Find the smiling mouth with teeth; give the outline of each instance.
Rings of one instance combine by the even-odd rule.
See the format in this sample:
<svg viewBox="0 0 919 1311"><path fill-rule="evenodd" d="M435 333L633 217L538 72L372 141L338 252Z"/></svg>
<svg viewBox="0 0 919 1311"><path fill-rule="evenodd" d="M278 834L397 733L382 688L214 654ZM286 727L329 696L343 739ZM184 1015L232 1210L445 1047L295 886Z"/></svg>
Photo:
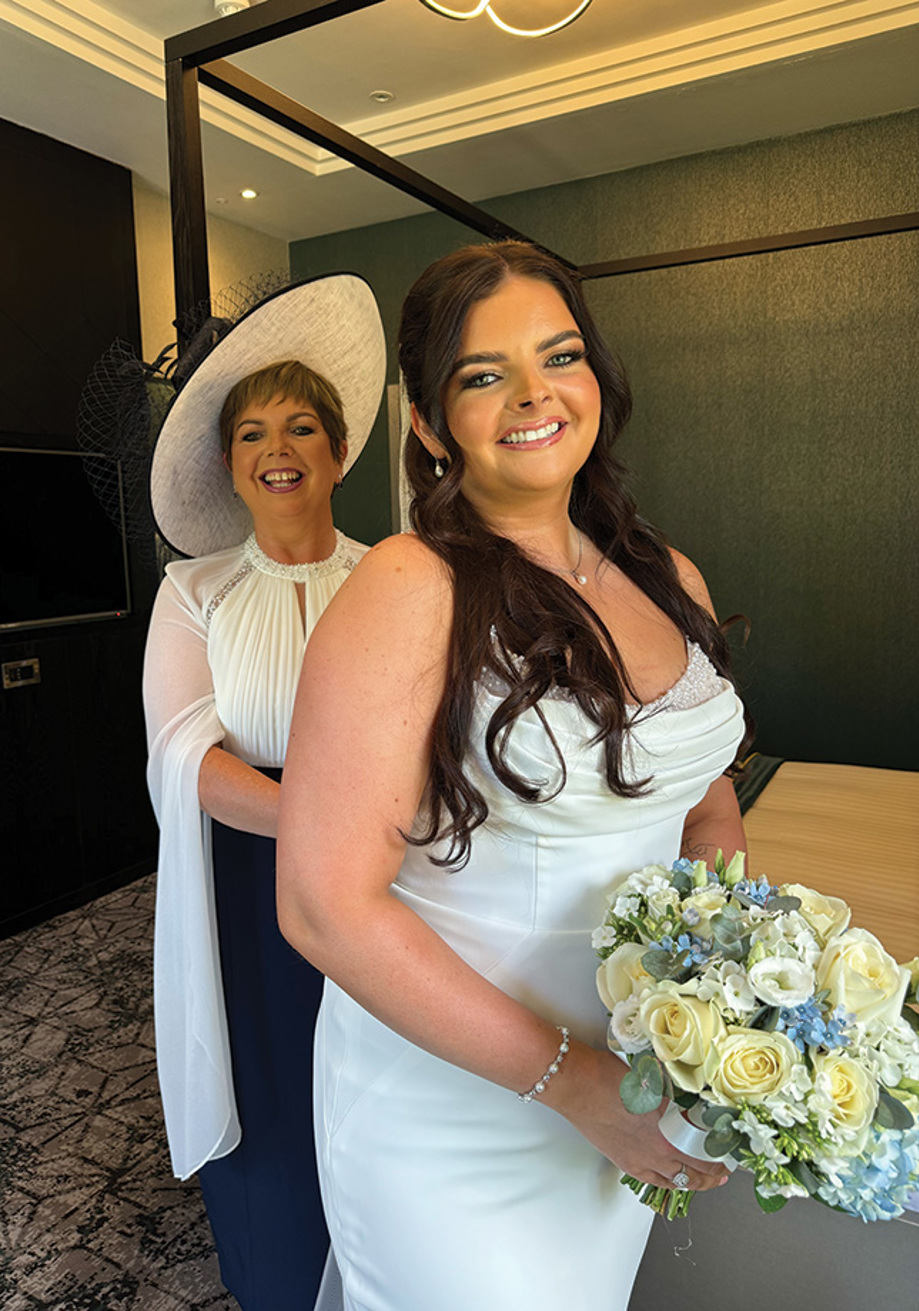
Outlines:
<svg viewBox="0 0 919 1311"><path fill-rule="evenodd" d="M285 489L299 483L303 477L301 473L291 470L268 471L261 476L261 481L271 488Z"/></svg>
<svg viewBox="0 0 919 1311"><path fill-rule="evenodd" d="M562 426L561 422L555 421L539 428L513 431L501 438L498 444L511 445L520 445L533 443L544 440L556 434Z"/></svg>

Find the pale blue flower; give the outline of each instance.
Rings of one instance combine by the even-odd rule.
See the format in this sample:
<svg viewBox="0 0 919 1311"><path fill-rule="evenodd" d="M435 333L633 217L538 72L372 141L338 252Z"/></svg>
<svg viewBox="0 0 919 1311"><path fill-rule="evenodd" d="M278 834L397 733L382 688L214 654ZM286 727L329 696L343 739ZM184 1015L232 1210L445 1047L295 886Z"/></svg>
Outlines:
<svg viewBox="0 0 919 1311"><path fill-rule="evenodd" d="M778 887L769 884L765 876L761 876L756 880L745 879L737 883L735 890L743 893L759 906L763 906L770 897L778 895Z"/></svg>
<svg viewBox="0 0 919 1311"><path fill-rule="evenodd" d="M818 1194L825 1201L867 1221L892 1219L902 1214L908 1199L919 1185L919 1125L904 1131L884 1130L874 1127L866 1149L860 1156L837 1162L831 1178L824 1178L818 1188Z"/></svg>
<svg viewBox="0 0 919 1311"><path fill-rule="evenodd" d="M803 1054L806 1046L819 1047L829 1051L850 1045L850 1038L843 1032L856 1017L847 1015L841 1006L836 1008L828 1018L826 1011L814 997L798 1007L780 1009L776 1028L782 1030Z"/></svg>

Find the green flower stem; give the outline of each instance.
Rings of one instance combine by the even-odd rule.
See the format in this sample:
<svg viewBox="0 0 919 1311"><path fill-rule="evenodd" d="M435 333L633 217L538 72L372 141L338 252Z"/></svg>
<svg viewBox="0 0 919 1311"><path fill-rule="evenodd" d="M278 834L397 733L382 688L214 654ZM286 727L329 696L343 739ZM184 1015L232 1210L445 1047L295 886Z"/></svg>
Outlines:
<svg viewBox="0 0 919 1311"><path fill-rule="evenodd" d="M686 1217L694 1194L691 1190L668 1189L644 1183L628 1175L623 1175L621 1182L626 1185L638 1196L640 1201L668 1220Z"/></svg>

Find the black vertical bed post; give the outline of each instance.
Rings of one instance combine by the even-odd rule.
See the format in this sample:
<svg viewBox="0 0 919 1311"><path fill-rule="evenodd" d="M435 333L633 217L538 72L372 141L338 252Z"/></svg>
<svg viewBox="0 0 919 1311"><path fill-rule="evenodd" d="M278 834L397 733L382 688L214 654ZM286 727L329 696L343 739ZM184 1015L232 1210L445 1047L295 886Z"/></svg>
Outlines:
<svg viewBox="0 0 919 1311"><path fill-rule="evenodd" d="M203 163L201 143L197 67L186 67L184 59L178 58L166 62L166 97L172 219L174 279L177 323L181 325L191 308L210 296ZM185 345L180 327L180 348Z"/></svg>

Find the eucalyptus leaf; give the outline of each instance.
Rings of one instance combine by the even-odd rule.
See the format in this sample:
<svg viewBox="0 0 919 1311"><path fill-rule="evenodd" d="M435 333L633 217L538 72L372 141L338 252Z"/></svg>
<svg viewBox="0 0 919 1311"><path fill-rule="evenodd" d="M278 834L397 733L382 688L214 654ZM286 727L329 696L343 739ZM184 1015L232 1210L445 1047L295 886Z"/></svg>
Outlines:
<svg viewBox="0 0 919 1311"><path fill-rule="evenodd" d="M690 876L686 873L682 871L678 871L671 874L671 879L672 885L679 893L682 898L691 894L693 886Z"/></svg>
<svg viewBox="0 0 919 1311"><path fill-rule="evenodd" d="M706 1106L702 1113L701 1118L704 1124L709 1127L714 1127L723 1116L728 1115L733 1119L737 1114L732 1108L724 1106L711 1104Z"/></svg>
<svg viewBox="0 0 919 1311"><path fill-rule="evenodd" d="M623 1104L630 1113L643 1114L657 1109L663 1097L664 1083L663 1069L657 1059L648 1053L643 1053L635 1062L629 1073L624 1076L620 1085L620 1097Z"/></svg>
<svg viewBox="0 0 919 1311"><path fill-rule="evenodd" d="M724 1132L713 1130L707 1135L704 1141L704 1147L707 1154L713 1157L720 1158L729 1155L739 1146L744 1136L732 1128Z"/></svg>
<svg viewBox="0 0 919 1311"><path fill-rule="evenodd" d="M673 962L673 958L670 953L661 948L652 948L641 957L641 964L648 974L659 981L669 978Z"/></svg>
<svg viewBox="0 0 919 1311"><path fill-rule="evenodd" d="M733 899L747 909L753 909L758 903L747 894L735 888L731 894Z"/></svg>
<svg viewBox="0 0 919 1311"><path fill-rule="evenodd" d="M672 1100L683 1109L687 1110L698 1104L699 1100L698 1094L679 1089L674 1088L671 1100Z"/></svg>
<svg viewBox="0 0 919 1311"><path fill-rule="evenodd" d="M769 1213L773 1213L778 1211L786 1205L788 1199L780 1195L765 1197L755 1188L754 1193L757 1203L764 1212Z"/></svg>
<svg viewBox="0 0 919 1311"><path fill-rule="evenodd" d="M765 904L765 909L771 913L775 912L786 913L799 910L802 903L800 898L792 895L782 896L777 895L768 899Z"/></svg>
<svg viewBox="0 0 919 1311"><path fill-rule="evenodd" d="M717 922L713 918L712 929L714 941L717 948L722 950L726 948L739 948L742 940L742 934L737 932L733 926Z"/></svg>
<svg viewBox="0 0 919 1311"><path fill-rule="evenodd" d="M873 1122L881 1128L903 1131L912 1127L914 1120L913 1115L903 1103L882 1086L879 1090L879 1099Z"/></svg>

